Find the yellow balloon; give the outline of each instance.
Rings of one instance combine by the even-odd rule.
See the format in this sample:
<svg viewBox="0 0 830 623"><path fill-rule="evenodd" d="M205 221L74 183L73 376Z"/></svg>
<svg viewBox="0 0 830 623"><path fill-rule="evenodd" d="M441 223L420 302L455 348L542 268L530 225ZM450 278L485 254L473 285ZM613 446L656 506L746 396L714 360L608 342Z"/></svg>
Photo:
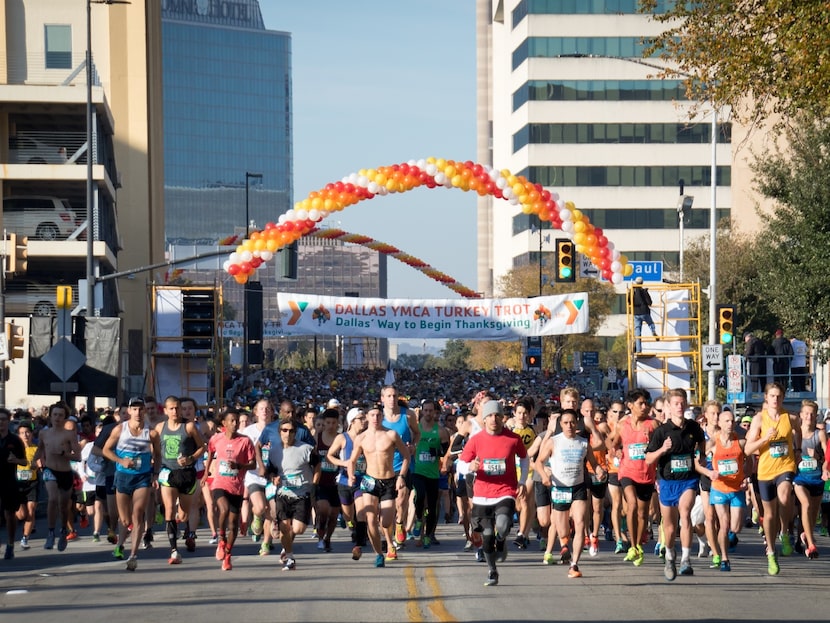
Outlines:
<svg viewBox="0 0 830 623"><path fill-rule="evenodd" d="M624 266L623 275L627 277L632 275L633 273L633 268L634 267L629 264L625 264Z"/></svg>
<svg viewBox="0 0 830 623"><path fill-rule="evenodd" d="M531 214L533 210L532 209L532 204L522 203L521 205L521 209L524 214Z"/></svg>
<svg viewBox="0 0 830 623"><path fill-rule="evenodd" d="M586 227L584 222L580 220L575 220L574 225L574 231L580 233L584 233Z"/></svg>
<svg viewBox="0 0 830 623"><path fill-rule="evenodd" d="M575 249L577 253L585 254L585 250L586 248L584 245L580 244L575 244Z"/></svg>
<svg viewBox="0 0 830 623"><path fill-rule="evenodd" d="M579 232L574 234L574 243L578 245L583 245L585 241L585 234L581 232Z"/></svg>
<svg viewBox="0 0 830 623"><path fill-rule="evenodd" d="M512 189L516 196L521 197L525 195L526 195L526 190L523 184L519 183L517 183L512 186Z"/></svg>
<svg viewBox="0 0 830 623"><path fill-rule="evenodd" d="M455 166L449 165L444 170L445 175L449 178L453 178L456 174L457 170Z"/></svg>
<svg viewBox="0 0 830 623"><path fill-rule="evenodd" d="M273 239L268 239L266 242L266 249L272 253L277 251L279 247L277 240Z"/></svg>

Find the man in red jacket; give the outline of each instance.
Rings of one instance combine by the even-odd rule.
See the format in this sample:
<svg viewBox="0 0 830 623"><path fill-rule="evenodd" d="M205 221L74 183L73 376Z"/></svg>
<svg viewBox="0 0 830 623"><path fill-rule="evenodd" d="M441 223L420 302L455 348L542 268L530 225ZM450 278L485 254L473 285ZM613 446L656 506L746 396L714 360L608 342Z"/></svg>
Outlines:
<svg viewBox="0 0 830 623"><path fill-rule="evenodd" d="M484 554L488 567L488 576L485 586L498 585L497 557L503 562L507 555L505 541L511 529L517 496L524 496L524 487L519 487L519 483L524 483L527 477L528 467L527 453L520 437L503 427L503 407L497 400L489 400L482 405L482 417L484 421L484 430L470 438L463 450L461 460L469 463L470 473L474 475L472 521L474 531L482 533ZM520 472L517 476L516 457L520 459Z"/></svg>

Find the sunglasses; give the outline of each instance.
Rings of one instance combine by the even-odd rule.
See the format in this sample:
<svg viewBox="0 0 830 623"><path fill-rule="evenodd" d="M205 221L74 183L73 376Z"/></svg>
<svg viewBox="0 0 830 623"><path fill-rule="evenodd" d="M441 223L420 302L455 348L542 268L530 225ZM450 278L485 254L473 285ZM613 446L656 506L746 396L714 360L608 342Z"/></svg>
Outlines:
<svg viewBox="0 0 830 623"><path fill-rule="evenodd" d="M654 412L658 413L662 413L664 411L661 409L653 409Z"/></svg>

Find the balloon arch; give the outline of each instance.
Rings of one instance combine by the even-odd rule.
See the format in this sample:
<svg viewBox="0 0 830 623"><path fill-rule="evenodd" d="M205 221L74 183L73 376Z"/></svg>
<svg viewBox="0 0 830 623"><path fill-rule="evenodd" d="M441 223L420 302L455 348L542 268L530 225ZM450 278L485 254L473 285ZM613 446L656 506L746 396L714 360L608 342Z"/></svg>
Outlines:
<svg viewBox="0 0 830 623"><path fill-rule="evenodd" d="M570 202L563 201L557 193L553 193L519 175L469 161L463 162L432 158L371 169L363 169L308 195L293 208L280 216L277 223L269 222L263 230L251 232L249 238L243 240L222 266L239 283L245 283L262 264L272 259L277 250L316 230L319 222L330 215L358 202L393 193L404 193L419 187L435 188L444 187L476 192L481 196L489 195L521 207L523 213L537 215L540 220L548 222L574 242L577 252L585 254L606 279L617 285L633 270L627 260L589 219Z"/></svg>

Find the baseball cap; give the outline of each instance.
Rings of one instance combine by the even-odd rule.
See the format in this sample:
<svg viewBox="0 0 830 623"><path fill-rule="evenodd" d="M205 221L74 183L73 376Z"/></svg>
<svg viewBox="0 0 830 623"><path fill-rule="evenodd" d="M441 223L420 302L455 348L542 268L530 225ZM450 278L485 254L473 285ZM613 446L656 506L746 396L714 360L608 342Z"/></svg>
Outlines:
<svg viewBox="0 0 830 623"><path fill-rule="evenodd" d="M326 406L328 408L337 408L341 406L341 404L339 400L335 398L331 398L328 402Z"/></svg>
<svg viewBox="0 0 830 623"><path fill-rule="evenodd" d="M144 398L140 397L133 397L129 399L127 407L141 406L141 407L145 406Z"/></svg>
<svg viewBox="0 0 830 623"><path fill-rule="evenodd" d="M753 418L754 417L746 415L741 418L740 422L743 424L747 423L751 424Z"/></svg>
<svg viewBox="0 0 830 623"><path fill-rule="evenodd" d="M356 407L352 407L348 412L346 418L348 428L354 420L363 413L363 409Z"/></svg>
<svg viewBox="0 0 830 623"><path fill-rule="evenodd" d="M636 284L641 284L643 283L643 279L641 276L637 276L634 280Z"/></svg>
<svg viewBox="0 0 830 623"><path fill-rule="evenodd" d="M502 406L500 402L496 400L489 400L485 402L482 408L482 417L485 418L492 414L496 414L503 415L503 410Z"/></svg>

